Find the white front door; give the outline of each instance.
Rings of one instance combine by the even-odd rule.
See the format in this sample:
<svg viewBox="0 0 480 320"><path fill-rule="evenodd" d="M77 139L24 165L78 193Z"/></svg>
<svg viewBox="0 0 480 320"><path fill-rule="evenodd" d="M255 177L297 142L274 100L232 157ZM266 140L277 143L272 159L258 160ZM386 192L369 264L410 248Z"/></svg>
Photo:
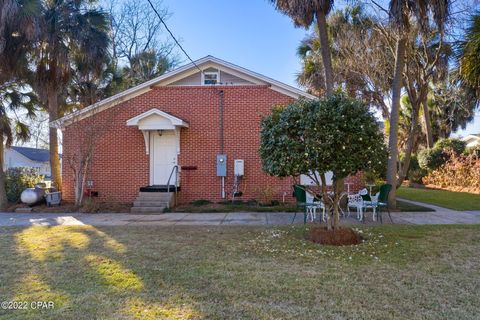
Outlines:
<svg viewBox="0 0 480 320"><path fill-rule="evenodd" d="M174 166L177 165L177 149L176 142L177 138L175 134L174 130L162 130L161 135L156 131L150 131L150 144L151 142L150 151L150 179L152 185L167 185L168 180ZM176 175L174 171L170 180L170 185L176 185Z"/></svg>

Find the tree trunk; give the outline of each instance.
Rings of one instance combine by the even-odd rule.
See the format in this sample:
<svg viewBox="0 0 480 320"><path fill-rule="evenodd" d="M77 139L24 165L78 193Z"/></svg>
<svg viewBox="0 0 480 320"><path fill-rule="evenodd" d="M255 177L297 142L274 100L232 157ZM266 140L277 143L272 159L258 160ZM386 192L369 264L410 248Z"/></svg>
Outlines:
<svg viewBox="0 0 480 320"><path fill-rule="evenodd" d="M86 159L81 159L80 164L79 162L77 173L75 176L75 205L81 206L83 203L86 180L89 167L89 158L87 155Z"/></svg>
<svg viewBox="0 0 480 320"><path fill-rule="evenodd" d="M51 171L52 179L53 186L57 188L60 192L62 189L62 181L59 154L57 128L49 127L49 140L50 162ZM56 120L58 116L58 96L56 91L52 89L48 89L48 106L49 122Z"/></svg>
<svg viewBox="0 0 480 320"><path fill-rule="evenodd" d="M341 193L343 190L344 183L344 179L340 179L335 179L334 186L335 187L334 194L334 202L333 206L334 210L334 214L333 229L337 229L339 224L340 218L339 209L340 201L340 197Z"/></svg>
<svg viewBox="0 0 480 320"><path fill-rule="evenodd" d="M427 145L428 148L432 148L434 143L433 139L433 135L431 122L430 117L428 105L428 94L425 94L425 95L422 100L424 100L422 102L424 117L426 135Z"/></svg>
<svg viewBox="0 0 480 320"><path fill-rule="evenodd" d="M394 187L400 187L402 183L406 177L408 172L412 153L413 149L414 149L417 132L418 117L420 106L418 102L415 106L412 102L412 119L411 126L405 149L405 154L403 162L400 170L399 171L397 185Z"/></svg>
<svg viewBox="0 0 480 320"><path fill-rule="evenodd" d="M0 210L3 210L2 211L6 209L8 205L8 201L6 193L6 180L4 168L4 150L3 133L0 132L1 141L0 146L0 169L1 167L0 174Z"/></svg>
<svg viewBox="0 0 480 320"><path fill-rule="evenodd" d="M319 36L322 61L324 67L325 81L326 95L329 96L333 94L333 75L329 43L328 38L326 17L324 12L322 10L318 10L316 14L318 30L319 32Z"/></svg>
<svg viewBox="0 0 480 320"><path fill-rule="evenodd" d="M392 87L392 103L390 119L389 142L389 155L387 169L387 183L393 186L389 195L388 204L390 208L395 209L396 207L396 191L395 187L397 184L397 170L398 148L397 146L398 142L398 123L401 93L403 79L403 71L405 60L406 37L403 35L397 39L396 56L394 76Z"/></svg>
<svg viewBox="0 0 480 320"><path fill-rule="evenodd" d="M326 212L326 220L327 229L331 231L331 224L330 209L331 207L329 201L326 184L326 178L324 173L321 173L320 176L321 180L322 200L324 204Z"/></svg>

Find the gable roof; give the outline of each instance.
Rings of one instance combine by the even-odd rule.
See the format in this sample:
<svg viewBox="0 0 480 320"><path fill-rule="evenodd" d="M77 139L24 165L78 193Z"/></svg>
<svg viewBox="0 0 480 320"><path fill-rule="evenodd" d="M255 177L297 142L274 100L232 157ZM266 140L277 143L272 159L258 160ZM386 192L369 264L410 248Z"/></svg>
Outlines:
<svg viewBox="0 0 480 320"><path fill-rule="evenodd" d="M162 85L166 85L197 72L197 65L203 70L213 66L238 76L239 75L256 84L268 84L271 89L295 98L304 97L310 99L318 98L299 89L247 69L209 55L205 57L166 73L156 78L107 98L78 111L72 113L50 123L50 127L62 128L72 123L92 115L103 110L121 103L151 90L151 86Z"/></svg>
<svg viewBox="0 0 480 320"><path fill-rule="evenodd" d="M475 140L480 140L480 134L470 134L462 138L460 139L464 141Z"/></svg>
<svg viewBox="0 0 480 320"><path fill-rule="evenodd" d="M45 149L40 149L25 147L13 146L10 148L21 154L27 158L33 161L43 162L47 162L51 159L50 158L49 150Z"/></svg>

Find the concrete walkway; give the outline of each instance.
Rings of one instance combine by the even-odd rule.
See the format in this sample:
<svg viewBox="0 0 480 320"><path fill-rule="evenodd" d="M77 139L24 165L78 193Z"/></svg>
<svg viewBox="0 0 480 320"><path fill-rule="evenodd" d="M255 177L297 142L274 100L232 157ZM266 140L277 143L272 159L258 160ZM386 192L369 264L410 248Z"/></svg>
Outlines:
<svg viewBox="0 0 480 320"><path fill-rule="evenodd" d="M294 215L289 213L266 213L244 212L235 212L231 213L176 213L154 214L143 215L137 214L114 213L102 214L84 214L80 213L70 214L46 213L0 213L0 226L27 226L36 225L41 226L64 225L82 225L105 226L118 226L131 225L140 226L159 225L163 226L182 225L251 225L255 226L270 225L279 225L292 223ZM294 223L303 223L303 215L298 213Z"/></svg>
<svg viewBox="0 0 480 320"><path fill-rule="evenodd" d="M392 213L395 223L406 224L480 224L480 211L458 211L424 203L399 198L399 200L421 206L427 207L436 211L432 212L404 212Z"/></svg>
<svg viewBox="0 0 480 320"><path fill-rule="evenodd" d="M258 226L291 224L294 214L277 212L269 213L241 212L231 213L175 213L140 215L115 213L105 214L87 214L77 213L73 214L43 213L0 213L0 226L26 226L81 225L104 226L121 226L125 225L144 226L156 225L160 226L203 225L211 226L228 225L244 225ZM391 212L394 223L401 224L480 224L480 211L456 211L422 203L415 202L401 199L404 201L432 208L436 212ZM341 219L343 224L361 224L354 217L354 212L350 217ZM303 223L303 214L297 214L294 223ZM375 224L371 220L371 212L366 215L368 225ZM385 212L383 216L384 223L390 223L388 216Z"/></svg>

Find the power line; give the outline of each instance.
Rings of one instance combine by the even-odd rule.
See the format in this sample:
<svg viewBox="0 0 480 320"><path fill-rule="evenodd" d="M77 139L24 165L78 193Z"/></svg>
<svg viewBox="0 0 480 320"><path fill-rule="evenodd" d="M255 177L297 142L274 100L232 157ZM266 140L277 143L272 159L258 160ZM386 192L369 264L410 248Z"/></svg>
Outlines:
<svg viewBox="0 0 480 320"><path fill-rule="evenodd" d="M150 0L147 0L153 10L164 26L177 45L182 51L186 56L201 73L203 73L203 72L199 67L192 59L180 44L175 37L169 28Z"/></svg>

